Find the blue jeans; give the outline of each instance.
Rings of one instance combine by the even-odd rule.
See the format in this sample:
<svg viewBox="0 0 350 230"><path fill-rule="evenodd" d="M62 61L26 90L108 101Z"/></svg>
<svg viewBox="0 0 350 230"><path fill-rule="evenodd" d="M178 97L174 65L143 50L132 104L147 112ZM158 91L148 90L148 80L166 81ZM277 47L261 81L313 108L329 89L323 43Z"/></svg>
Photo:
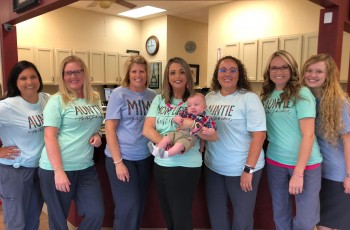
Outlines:
<svg viewBox="0 0 350 230"><path fill-rule="evenodd" d="M67 176L71 184L70 187L70 192L61 192L55 189L54 172L51 170L46 170L39 168L40 183L43 196L47 205L50 230L68 230L67 223L67 219L71 202L74 199L79 215L84 217L82 222L79 227L80 230L100 230L102 226L104 215L104 204L102 192L95 166L90 167L82 170L74 171L66 171Z"/></svg>
<svg viewBox="0 0 350 230"><path fill-rule="evenodd" d="M106 169L108 174L115 206L114 213L115 217L114 218L113 229L128 229L133 230L140 229L141 222L144 210L152 169L154 157L149 157L139 161L135 161L123 160L124 165L127 167L130 178L129 182L124 182L118 179L116 175L116 168L111 157L105 157L105 163Z"/></svg>
<svg viewBox="0 0 350 230"><path fill-rule="evenodd" d="M0 164L0 195L2 200L4 224L5 224L5 229L14 230L29 230L38 229L40 217L43 205L43 200L40 189L40 186L37 168L27 168L23 167L17 168L10 166Z"/></svg>
<svg viewBox="0 0 350 230"><path fill-rule="evenodd" d="M313 230L315 226L320 220L320 212L319 193L321 186L321 167L311 170L304 170L304 179L303 192L295 196L296 208L296 215L293 219L292 206L292 197L289 193L289 184L290 178L293 173L294 169L284 168L268 164L267 165L267 173L270 191L272 196L274 221L276 226L276 230Z"/></svg>
<svg viewBox="0 0 350 230"><path fill-rule="evenodd" d="M217 173L205 166L205 177L206 197L211 226L213 230L253 230L253 217L258 187L262 172L262 169L254 172L252 182L253 190L249 192L245 192L241 189L240 182L241 176L226 176ZM228 202L231 202L234 214L232 225L230 220Z"/></svg>

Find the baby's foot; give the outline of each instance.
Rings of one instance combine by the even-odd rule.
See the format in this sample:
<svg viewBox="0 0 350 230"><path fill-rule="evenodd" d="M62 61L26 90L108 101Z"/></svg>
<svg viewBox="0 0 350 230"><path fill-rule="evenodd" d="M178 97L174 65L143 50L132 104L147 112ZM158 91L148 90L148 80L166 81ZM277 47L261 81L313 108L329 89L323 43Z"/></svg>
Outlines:
<svg viewBox="0 0 350 230"><path fill-rule="evenodd" d="M159 156L159 150L160 148L156 146L154 146L154 148L152 152L152 155L155 156Z"/></svg>
<svg viewBox="0 0 350 230"><path fill-rule="evenodd" d="M169 156L168 151L163 150L165 149L159 148L159 156L162 158L168 158Z"/></svg>
<svg viewBox="0 0 350 230"><path fill-rule="evenodd" d="M150 140L150 143L149 141L147 145L151 153L153 152L155 146Z"/></svg>

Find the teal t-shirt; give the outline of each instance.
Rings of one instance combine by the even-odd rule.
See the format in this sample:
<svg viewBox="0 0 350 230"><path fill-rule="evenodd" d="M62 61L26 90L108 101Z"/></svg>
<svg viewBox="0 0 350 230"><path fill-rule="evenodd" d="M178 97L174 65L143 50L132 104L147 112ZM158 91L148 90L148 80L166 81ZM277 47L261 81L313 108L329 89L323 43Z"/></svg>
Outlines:
<svg viewBox="0 0 350 230"><path fill-rule="evenodd" d="M63 104L62 97L59 93L50 98L44 110L44 125L45 127L49 126L58 128L58 142L60 147L62 162L65 171L72 171L85 169L93 165L93 155L94 147L89 142L91 136L97 133L103 120L103 116L101 108L99 105L88 104L85 99L77 99L76 101L72 102L65 106ZM39 164L40 167L47 170L53 170L52 166L47 155L46 147L44 147Z"/></svg>
<svg viewBox="0 0 350 230"><path fill-rule="evenodd" d="M267 151L267 157L270 159L285 165L295 166L299 155L299 148L301 143L302 137L299 122L300 119L305 118L315 118L316 114L316 102L314 97L309 89L303 86L300 90L299 94L301 98L297 99L295 104L291 101L288 103L282 103L280 99L280 95L284 91L274 91L267 100L263 103L265 108L267 123L267 131L269 143ZM315 138L312 149L311 155L307 165L311 165L322 162L322 158L319 147Z"/></svg>
<svg viewBox="0 0 350 230"><path fill-rule="evenodd" d="M157 95L154 99L150 107L148 112L147 117L156 117L156 130L163 136L169 132L172 132L176 130L177 126L173 121L174 116L178 114L178 113L187 109L187 103L181 103L182 101L178 99L172 99L171 106L167 106L164 100L161 95ZM182 154L178 154L172 157L166 158L155 157L155 161L158 165L168 167L174 167L178 166L187 167L201 167L202 163L202 156L199 150L199 139L198 139L195 146L189 150Z"/></svg>
<svg viewBox="0 0 350 230"><path fill-rule="evenodd" d="M266 122L264 109L258 95L248 91L244 93L237 91L229 95L223 97L219 91L217 92L210 92L206 97L207 107L211 114L217 125L218 139L216 142L207 142L206 147L205 159L204 161L206 166L212 170L222 175L229 176L240 176L247 161L250 145L252 139L251 132L266 131ZM264 153L262 148L254 170L262 169L264 166Z"/></svg>

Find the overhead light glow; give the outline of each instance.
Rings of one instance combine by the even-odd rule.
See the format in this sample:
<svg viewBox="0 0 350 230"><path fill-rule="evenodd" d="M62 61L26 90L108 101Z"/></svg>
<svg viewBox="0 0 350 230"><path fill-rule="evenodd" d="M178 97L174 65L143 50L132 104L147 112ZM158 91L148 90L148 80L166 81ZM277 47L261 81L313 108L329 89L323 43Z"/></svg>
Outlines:
<svg viewBox="0 0 350 230"><path fill-rule="evenodd" d="M166 10L163 9L150 6L145 6L140 8L134 9L120 13L117 15L133 18L139 18L141 17L150 15L166 11Z"/></svg>

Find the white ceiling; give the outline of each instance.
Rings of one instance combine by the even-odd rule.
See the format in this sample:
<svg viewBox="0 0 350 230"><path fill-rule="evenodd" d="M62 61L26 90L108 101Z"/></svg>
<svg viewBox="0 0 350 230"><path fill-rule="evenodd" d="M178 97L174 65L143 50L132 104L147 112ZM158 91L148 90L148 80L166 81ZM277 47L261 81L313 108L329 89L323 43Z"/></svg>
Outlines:
<svg viewBox="0 0 350 230"><path fill-rule="evenodd" d="M151 18L158 17L164 15L170 15L195 21L204 23L208 23L208 9L209 7L227 2L234 1L232 0L221 0L199 1L177 1L171 0L149 1L138 1L127 1L136 5L137 5L137 8L149 5L167 10L165 12L143 17L137 20L143 20ZM93 7L89 7L94 0L81 0L68 6L88 10L106 14L116 15L129 9L114 2L109 9L104 9L97 5ZM101 1L97 0L95 1Z"/></svg>

